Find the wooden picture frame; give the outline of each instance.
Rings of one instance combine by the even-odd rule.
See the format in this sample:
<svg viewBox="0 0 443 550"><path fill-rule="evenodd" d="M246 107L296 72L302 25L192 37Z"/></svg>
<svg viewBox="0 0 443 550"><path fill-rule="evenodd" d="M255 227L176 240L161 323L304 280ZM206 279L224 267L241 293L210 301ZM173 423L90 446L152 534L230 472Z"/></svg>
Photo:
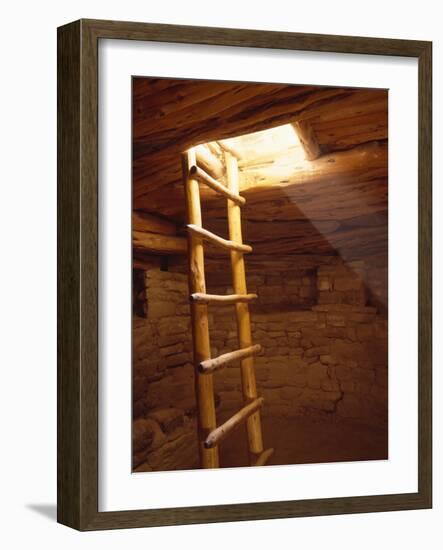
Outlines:
<svg viewBox="0 0 443 550"><path fill-rule="evenodd" d="M432 507L431 329L432 269L431 231L432 137L431 77L432 47L431 42L231 29L91 20L80 20L58 28L58 522L80 530L91 530L338 514L428 508ZM110 512L98 512L98 304L97 293L98 223L97 219L98 201L98 43L99 39L115 39L245 47L410 57L419 59L419 164L418 168L419 214L419 262L418 453L418 491L414 493L225 505Z"/></svg>

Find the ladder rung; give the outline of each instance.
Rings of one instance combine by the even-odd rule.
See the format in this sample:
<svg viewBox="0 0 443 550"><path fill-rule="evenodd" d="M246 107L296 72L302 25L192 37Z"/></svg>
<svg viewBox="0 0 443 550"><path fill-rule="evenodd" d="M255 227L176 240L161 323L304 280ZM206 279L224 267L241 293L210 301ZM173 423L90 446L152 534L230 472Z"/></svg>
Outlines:
<svg viewBox="0 0 443 550"><path fill-rule="evenodd" d="M242 303L251 302L258 298L257 294L249 293L251 294L242 294L220 295L201 293L193 293L191 296L192 301L199 303L204 304L216 303L222 305L226 305L238 303Z"/></svg>
<svg viewBox="0 0 443 550"><path fill-rule="evenodd" d="M201 236L201 237L227 249L234 250L240 252L247 253L252 252L252 247L248 245L237 243L233 241L227 240L201 227L197 226L193 224L188 224L187 227L190 231Z"/></svg>
<svg viewBox="0 0 443 550"><path fill-rule="evenodd" d="M221 355L215 358L205 360L199 364L199 369L201 373L210 373L231 363L237 360L242 360L242 359L256 355L262 351L262 346L258 344L245 348L240 349L230 352Z"/></svg>
<svg viewBox="0 0 443 550"><path fill-rule="evenodd" d="M204 443L205 448L212 448L219 444L230 432L254 413L262 406L264 399L260 397L251 402L240 410L224 423L210 432Z"/></svg>
<svg viewBox="0 0 443 550"><path fill-rule="evenodd" d="M193 164L189 171L189 175L196 178L201 182L205 184L213 190L218 193L223 195L237 204L243 206L246 202L245 198L241 196L230 191L227 187L216 180L199 167Z"/></svg>
<svg viewBox="0 0 443 550"><path fill-rule="evenodd" d="M267 462L274 452L274 448L269 448L261 453L254 465L255 466L264 466Z"/></svg>

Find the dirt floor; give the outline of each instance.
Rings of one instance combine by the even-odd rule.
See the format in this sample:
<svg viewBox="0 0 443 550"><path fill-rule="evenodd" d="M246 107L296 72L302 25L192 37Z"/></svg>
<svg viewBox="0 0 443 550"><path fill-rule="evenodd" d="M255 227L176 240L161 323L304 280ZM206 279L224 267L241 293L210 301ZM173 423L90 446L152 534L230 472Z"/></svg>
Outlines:
<svg viewBox="0 0 443 550"><path fill-rule="evenodd" d="M337 422L327 421L320 419L312 419L306 416L291 418L266 417L262 419L263 436L265 448L274 447L274 453L267 465L353 461L364 460L379 460L388 458L388 452L387 429L378 429L353 422L349 420ZM220 457L221 467L248 466L247 449L247 438L244 426L241 426L220 444Z"/></svg>

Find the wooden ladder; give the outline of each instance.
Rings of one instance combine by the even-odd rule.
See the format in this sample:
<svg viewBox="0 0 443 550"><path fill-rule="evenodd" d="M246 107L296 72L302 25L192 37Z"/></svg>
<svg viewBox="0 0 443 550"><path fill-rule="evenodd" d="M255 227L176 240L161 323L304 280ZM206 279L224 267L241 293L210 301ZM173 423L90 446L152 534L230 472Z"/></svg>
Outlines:
<svg viewBox="0 0 443 550"><path fill-rule="evenodd" d="M246 422L248 435L249 465L254 466L264 465L272 454L274 449L264 450L261 429L260 410L264 399L257 394L253 357L261 351L261 346L252 342L249 307L249 303L258 297L254 294L248 294L246 284L244 254L252 251L251 247L243 243L241 225L241 206L245 204L245 199L239 195L238 165L236 157L228 152L224 152L227 172L227 186L223 185L197 166L197 158L195 148L190 148L183 156L184 179L186 192L188 241L188 271L191 307L196 393L197 402L199 447L201 466L205 468L219 468L218 445L229 433L241 423ZM240 361L243 399L245 405L226 422L217 427L216 418L213 379L214 371L235 361ZM239 349L211 359L208 317L208 304L235 304ZM209 241L230 251L234 294L226 296L207 294L206 289L204 259L204 241ZM229 231L229 240L224 239L202 227L202 221L199 182L205 184L218 193L226 197Z"/></svg>

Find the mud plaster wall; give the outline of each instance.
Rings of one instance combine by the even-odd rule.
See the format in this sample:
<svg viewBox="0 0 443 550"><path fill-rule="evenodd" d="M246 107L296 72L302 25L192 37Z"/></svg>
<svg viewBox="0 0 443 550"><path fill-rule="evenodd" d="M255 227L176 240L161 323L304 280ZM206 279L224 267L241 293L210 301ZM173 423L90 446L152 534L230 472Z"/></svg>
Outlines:
<svg viewBox="0 0 443 550"><path fill-rule="evenodd" d="M314 415L350 419L379 426L387 422L387 321L374 306L366 305L370 296L366 285L369 276L375 280L383 280L383 273L371 268L372 274L361 261L344 265L339 258L331 258L330 263L314 269L267 274L253 274L248 277L248 290L260 295L252 310L253 341L263 346L263 351L256 359L257 390L265 399L262 415L277 416ZM192 343L187 281L186 274L154 269L140 273L145 317L134 316L133 345L133 395L134 405L133 458L134 468L139 471L189 468L196 467L198 459L196 431ZM239 365L232 365L215 374L216 403L219 422L223 420L242 405ZM210 328L212 356L238 348L233 306L210 307ZM229 272L208 273L208 291L216 293L230 293Z"/></svg>

